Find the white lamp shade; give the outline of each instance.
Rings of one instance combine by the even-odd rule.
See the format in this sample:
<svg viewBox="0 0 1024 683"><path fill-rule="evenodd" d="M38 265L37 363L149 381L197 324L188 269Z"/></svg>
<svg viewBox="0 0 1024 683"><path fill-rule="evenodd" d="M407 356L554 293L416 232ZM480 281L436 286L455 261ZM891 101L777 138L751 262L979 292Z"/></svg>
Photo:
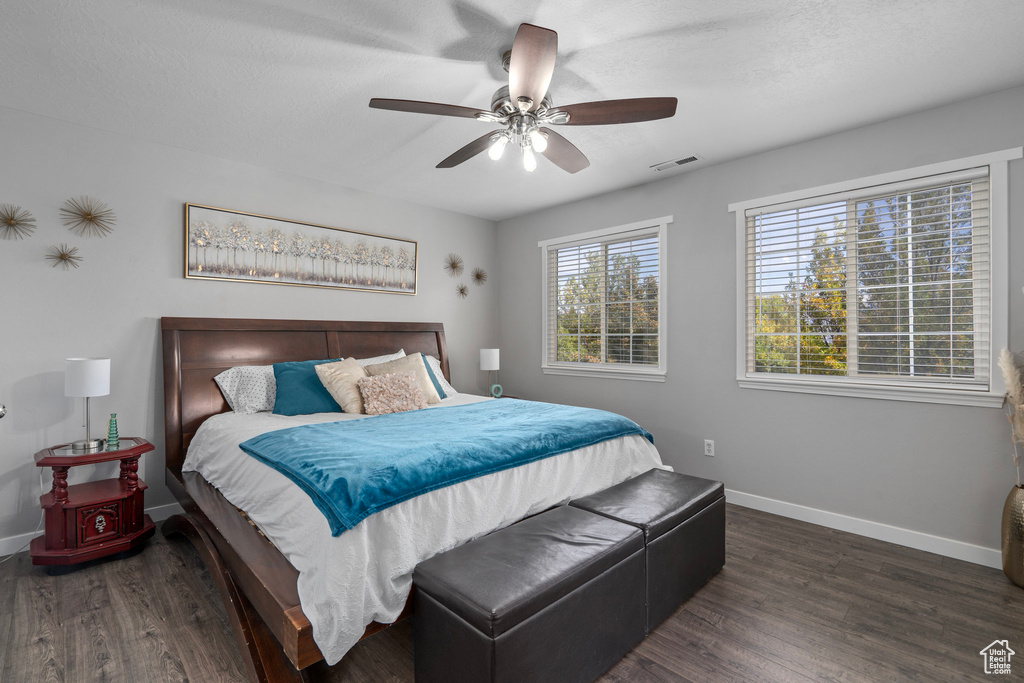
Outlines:
<svg viewBox="0 0 1024 683"><path fill-rule="evenodd" d="M499 370L499 349L480 349L480 369L484 371L495 371Z"/></svg>
<svg viewBox="0 0 1024 683"><path fill-rule="evenodd" d="M65 396L72 397L91 397L108 395L110 391L110 358L67 358L66 362L65 381Z"/></svg>

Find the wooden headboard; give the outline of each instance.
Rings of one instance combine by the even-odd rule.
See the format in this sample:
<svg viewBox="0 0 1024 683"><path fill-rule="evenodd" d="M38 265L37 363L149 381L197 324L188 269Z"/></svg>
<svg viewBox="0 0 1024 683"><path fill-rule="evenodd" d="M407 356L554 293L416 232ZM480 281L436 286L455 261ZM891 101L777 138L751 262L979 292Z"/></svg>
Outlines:
<svg viewBox="0 0 1024 683"><path fill-rule="evenodd" d="M442 323L275 320L214 318L166 318L161 318L165 412L165 459L167 470L180 480L182 466L188 446L200 424L209 417L229 409L213 378L226 368L242 365L266 365L278 362L311 360L341 357L371 357L404 349L407 354L418 352L438 357L445 377L450 377L444 329Z"/></svg>

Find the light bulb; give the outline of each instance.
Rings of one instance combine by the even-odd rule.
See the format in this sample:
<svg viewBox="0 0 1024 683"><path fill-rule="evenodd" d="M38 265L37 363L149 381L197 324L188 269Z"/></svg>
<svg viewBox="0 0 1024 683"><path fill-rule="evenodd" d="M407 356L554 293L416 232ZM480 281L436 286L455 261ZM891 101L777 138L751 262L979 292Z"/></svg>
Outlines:
<svg viewBox="0 0 1024 683"><path fill-rule="evenodd" d="M547 148L547 139L538 129L534 129L529 134L532 146L535 151L542 154Z"/></svg>
<svg viewBox="0 0 1024 683"><path fill-rule="evenodd" d="M503 154L505 147L509 141L509 139L505 134L501 134L490 147L488 151L488 154L491 159L496 161L500 159Z"/></svg>
<svg viewBox="0 0 1024 683"><path fill-rule="evenodd" d="M525 146L523 149L523 164L525 171L532 172L537 168L537 164L533 149L529 146Z"/></svg>

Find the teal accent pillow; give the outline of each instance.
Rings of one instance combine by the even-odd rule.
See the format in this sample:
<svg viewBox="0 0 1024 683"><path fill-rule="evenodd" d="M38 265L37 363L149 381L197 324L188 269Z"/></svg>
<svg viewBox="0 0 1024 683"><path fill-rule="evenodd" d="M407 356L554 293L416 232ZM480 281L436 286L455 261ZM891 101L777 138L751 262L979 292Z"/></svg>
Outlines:
<svg viewBox="0 0 1024 683"><path fill-rule="evenodd" d="M427 361L425 356L421 352L420 356L426 370L427 374L433 385L440 399L446 399L446 394L438 381L430 365Z"/></svg>
<svg viewBox="0 0 1024 683"><path fill-rule="evenodd" d="M335 362L343 359L333 359L296 362L275 363L273 367L276 384L276 396L272 413L289 416L331 412L342 412L341 408L322 384L315 370L316 365Z"/></svg>

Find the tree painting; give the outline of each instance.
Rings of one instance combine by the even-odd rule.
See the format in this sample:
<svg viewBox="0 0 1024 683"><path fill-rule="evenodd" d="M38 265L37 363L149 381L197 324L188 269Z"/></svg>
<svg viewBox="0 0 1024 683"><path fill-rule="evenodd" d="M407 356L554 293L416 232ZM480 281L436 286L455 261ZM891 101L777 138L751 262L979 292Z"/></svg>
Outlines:
<svg viewBox="0 0 1024 683"><path fill-rule="evenodd" d="M391 292L416 293L416 243L402 240L193 205L187 205L186 264L188 277L199 277L365 289Z"/></svg>

